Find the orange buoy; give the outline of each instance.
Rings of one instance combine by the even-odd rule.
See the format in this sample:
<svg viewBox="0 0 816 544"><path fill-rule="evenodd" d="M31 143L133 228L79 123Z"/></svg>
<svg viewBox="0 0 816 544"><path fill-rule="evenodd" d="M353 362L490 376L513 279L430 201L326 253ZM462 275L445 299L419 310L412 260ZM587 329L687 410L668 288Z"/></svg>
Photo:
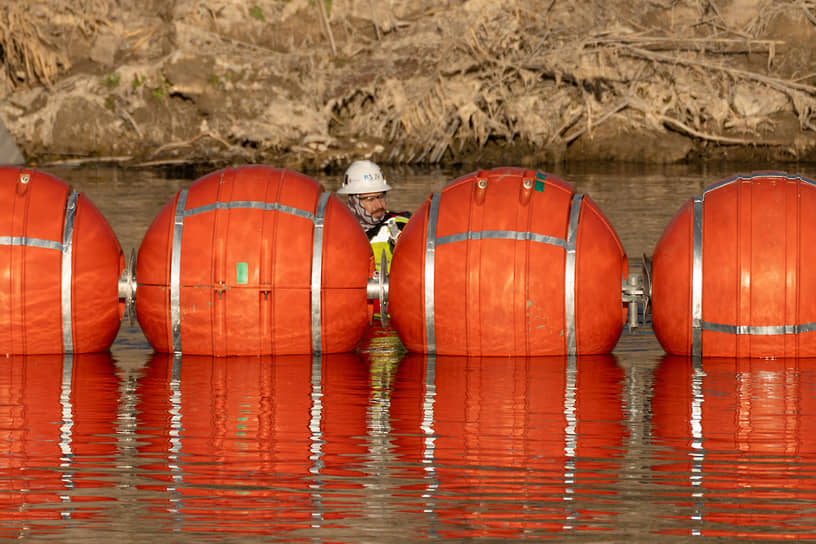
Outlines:
<svg viewBox="0 0 816 544"><path fill-rule="evenodd" d="M816 357L816 272L809 265L816 257L816 183L806 178L779 173L756 173L724 180L706 189L702 196L690 199L667 226L655 249L652 265L652 314L655 334L666 352L679 355L759 357Z"/></svg>
<svg viewBox="0 0 816 544"><path fill-rule="evenodd" d="M334 195L324 192L316 181L296 172L264 166L246 166L216 171L196 181L163 208L146 233L138 253L136 314L144 333L156 351L219 356L237 355L331 353L353 350L369 323L366 289L371 261L371 250L366 237L346 206Z"/></svg>
<svg viewBox="0 0 816 544"><path fill-rule="evenodd" d="M0 354L52 354L108 351L117 333L124 310L124 304L119 297L119 277L125 267L124 258L119 242L105 219L87 197L72 190L67 183L45 172L14 167L0 167L0 198L6 211L0 217Z"/></svg>
<svg viewBox="0 0 816 544"><path fill-rule="evenodd" d="M566 183L548 174L516 168L500 168L463 175L429 198L407 224L396 246L389 283L390 311L395 328L406 347L413 352L480 356L517 355L598 354L611 351L619 338L627 312L622 302L622 280L628 273L628 261L618 237L595 203Z"/></svg>

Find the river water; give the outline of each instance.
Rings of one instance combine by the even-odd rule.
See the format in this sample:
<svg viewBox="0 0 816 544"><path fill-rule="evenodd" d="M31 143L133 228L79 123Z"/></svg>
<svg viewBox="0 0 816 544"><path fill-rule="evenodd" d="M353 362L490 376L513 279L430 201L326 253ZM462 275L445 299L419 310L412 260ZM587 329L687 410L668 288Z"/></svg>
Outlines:
<svg viewBox="0 0 816 544"><path fill-rule="evenodd" d="M423 539L503 541L518 539L600 542L690 541L717 536L747 539L806 538L816 533L816 360L693 359L665 355L649 326L625 331L610 355L572 358L507 358L428 357L405 353L393 332L374 331L355 353L323 356L216 358L154 354L137 325L125 319L110 353L64 357L9 357L0 372L0 426L4 450L0 456L0 536L38 542L403 542ZM594 163L549 171L592 197L614 226L636 271L642 253L650 256L665 226L684 203L709 185L738 173L774 169L816 178L816 166L736 165L646 168ZM86 194L109 221L125 250L136 249L159 209L203 171L43 167ZM412 211L448 181L466 172L395 169L385 172L397 188L390 197L391 209ZM331 190L338 179L314 175Z"/></svg>

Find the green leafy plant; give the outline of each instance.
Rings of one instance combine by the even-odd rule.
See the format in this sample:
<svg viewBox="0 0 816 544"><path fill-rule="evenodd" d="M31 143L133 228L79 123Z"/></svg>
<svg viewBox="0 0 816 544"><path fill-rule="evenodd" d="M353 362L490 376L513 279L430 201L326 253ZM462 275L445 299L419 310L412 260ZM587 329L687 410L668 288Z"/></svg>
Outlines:
<svg viewBox="0 0 816 544"><path fill-rule="evenodd" d="M101 82L103 85L111 88L116 87L120 84L121 74L117 72L110 74L106 75L104 79Z"/></svg>
<svg viewBox="0 0 816 544"><path fill-rule="evenodd" d="M132 82L132 86L134 90L137 89L145 83L146 79L146 77L142 75L138 74L134 74L134 76Z"/></svg>
<svg viewBox="0 0 816 544"><path fill-rule="evenodd" d="M209 80L208 80L210 84L218 89L222 89L224 85L224 83L221 77L215 74L212 74L209 78Z"/></svg>
<svg viewBox="0 0 816 544"><path fill-rule="evenodd" d="M166 98L169 94L169 89L171 85L167 80L163 80L160 85L151 89L151 93L154 98L161 99Z"/></svg>
<svg viewBox="0 0 816 544"><path fill-rule="evenodd" d="M331 12L331 10L332 0L323 0L326 12L326 15L329 16ZM312 6L316 5L314 0L309 0L309 4Z"/></svg>
<svg viewBox="0 0 816 544"><path fill-rule="evenodd" d="M259 6L255 5L249 11L250 16L255 19L260 21L265 22L265 17L262 10Z"/></svg>

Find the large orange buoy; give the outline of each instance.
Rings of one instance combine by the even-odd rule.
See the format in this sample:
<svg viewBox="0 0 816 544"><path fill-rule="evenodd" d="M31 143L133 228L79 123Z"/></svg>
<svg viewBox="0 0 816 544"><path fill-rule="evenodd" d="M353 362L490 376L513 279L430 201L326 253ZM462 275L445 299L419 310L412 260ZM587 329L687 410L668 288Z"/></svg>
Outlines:
<svg viewBox="0 0 816 544"><path fill-rule="evenodd" d="M247 166L216 171L194 182L188 190L180 191L157 216L145 236L138 253L136 314L144 333L156 351L219 356L237 355L329 353L351 351L365 332L369 319L366 290L371 262L371 249L363 232L345 205L311 178L293 171L265 166Z"/></svg>
<svg viewBox="0 0 816 544"><path fill-rule="evenodd" d="M121 247L109 224L87 197L74 191L64 181L39 170L0 166L0 200L5 211L0 216L0 354L47 354L95 352L108 350L118 332L125 305L119 298L119 277L125 265Z"/></svg>
<svg viewBox="0 0 816 544"><path fill-rule="evenodd" d="M628 263L622 245L607 219L589 197L576 192L572 186L548 174L516 168L500 168L463 175L429 198L406 225L395 249L389 284L390 311L395 328L406 347L415 352L478 356L513 355L599 354L611 351L619 338L627 314L622 302L622 279L628 274Z"/></svg>
<svg viewBox="0 0 816 544"><path fill-rule="evenodd" d="M652 266L652 314L655 334L667 353L683 355L759 357L816 357L816 269L808 265L816 260L816 184L806 178L779 173L756 173L724 180L706 189L702 196L690 199L668 225L655 249Z"/></svg>

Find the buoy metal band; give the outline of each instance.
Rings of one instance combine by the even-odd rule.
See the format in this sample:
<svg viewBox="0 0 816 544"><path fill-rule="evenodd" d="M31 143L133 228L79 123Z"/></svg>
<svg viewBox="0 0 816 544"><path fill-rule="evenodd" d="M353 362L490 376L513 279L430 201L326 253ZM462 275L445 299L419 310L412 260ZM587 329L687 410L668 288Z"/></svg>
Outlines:
<svg viewBox="0 0 816 544"><path fill-rule="evenodd" d="M435 279L435 259L436 235L441 193L433 193L430 204L427 230L424 272L424 289L425 311L426 341L426 347L427 353L436 353L435 336L435 328L434 309L435 303L434 299Z"/></svg>
<svg viewBox="0 0 816 544"><path fill-rule="evenodd" d="M199 214L217 210L249 209L253 209L265 211L278 211L307 219L311 221L314 220L314 214L308 211L275 202L255 201L237 201L221 202L219 201L214 203L189 209L184 211L184 217L188 217Z"/></svg>
<svg viewBox="0 0 816 544"><path fill-rule="evenodd" d="M435 241L437 246L446 244L470 240L499 239L504 239L522 241L530 241L552 245L563 248L567 247L567 241L563 239L551 236L525 231L515 231L504 230L500 231L471 231L440 237Z"/></svg>
<svg viewBox="0 0 816 544"><path fill-rule="evenodd" d="M573 196L570 212L567 235L566 245L565 274L564 278L565 286L565 329L567 345L567 354L572 355L577 353L577 347L575 313L576 259L577 233L580 216L583 194L579 193Z"/></svg>
<svg viewBox="0 0 816 544"><path fill-rule="evenodd" d="M314 219L314 231L311 280L311 311L312 333L312 349L313 353L319 353L322 351L321 322L321 298L322 276L323 248L324 218L329 197L333 193L323 192L320 197Z"/></svg>
<svg viewBox="0 0 816 544"><path fill-rule="evenodd" d="M702 321L701 326L702 330L738 335L746 335L763 336L797 334L816 331L816 322L803 324L791 325L752 326L746 325L732 325Z"/></svg>
<svg viewBox="0 0 816 544"><path fill-rule="evenodd" d="M800 175L791 175L779 172L764 172L750 175L741 175L726 179L709 187L704 191L704 195L727 185L743 180L747 181L756 178L779 178L791 181L800 181L809 185L816 186L816 182Z"/></svg>
<svg viewBox="0 0 816 544"><path fill-rule="evenodd" d="M0 245L11 246L25 246L62 251L64 243L56 241L26 237L0 236Z"/></svg>
<svg viewBox="0 0 816 544"><path fill-rule="evenodd" d="M692 216L693 240L692 273L692 356L702 356L702 283L703 275L702 264L703 208L703 197L694 197L693 201Z"/></svg>
<svg viewBox="0 0 816 544"><path fill-rule="evenodd" d="M182 353L180 325L180 267L184 214L188 190L182 190L179 194L176 205L174 219L170 279L170 307L173 349L174 353Z"/></svg>
<svg viewBox="0 0 816 544"><path fill-rule="evenodd" d="M72 243L76 210L79 193L72 192L69 196L66 205L63 233L62 250L61 304L62 314L63 347L65 353L72 353L74 348L72 334Z"/></svg>

